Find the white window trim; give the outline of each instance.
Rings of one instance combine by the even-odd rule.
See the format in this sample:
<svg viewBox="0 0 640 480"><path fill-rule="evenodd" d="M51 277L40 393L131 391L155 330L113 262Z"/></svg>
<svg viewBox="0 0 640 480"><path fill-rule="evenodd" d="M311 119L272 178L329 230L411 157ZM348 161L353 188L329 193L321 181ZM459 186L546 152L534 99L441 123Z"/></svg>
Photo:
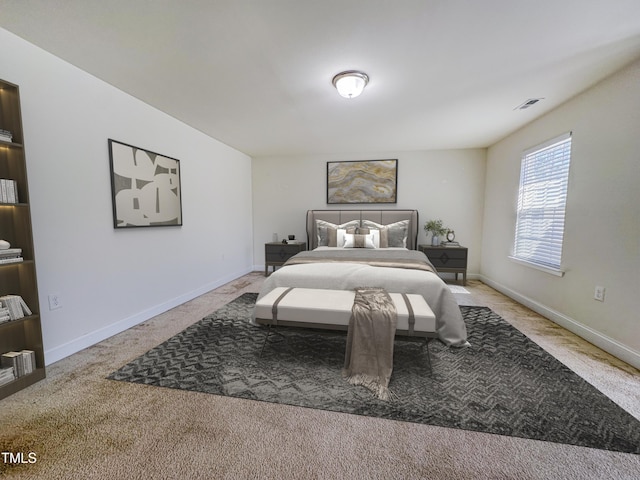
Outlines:
<svg viewBox="0 0 640 480"><path fill-rule="evenodd" d="M508 256L510 260L518 264L544 272L555 276L562 277L564 276L565 270L560 266L557 267L527 260L523 258L515 256L512 249L512 254ZM522 154L522 160L526 156L534 152L542 150L550 146L568 139L572 138L572 132L567 132L563 134L530 148L526 149ZM519 184L522 180L520 177ZM513 247L515 250L515 242ZM566 202L565 204L565 210L566 208Z"/></svg>
<svg viewBox="0 0 640 480"><path fill-rule="evenodd" d="M564 133L546 141L536 145L527 149L522 152L522 156L528 155L536 151L542 150L550 146L566 140L572 137L572 132L571 131Z"/></svg>
<svg viewBox="0 0 640 480"><path fill-rule="evenodd" d="M555 276L563 277L566 271L562 269L557 269L552 267L544 266L541 264L531 262L512 256L507 257L514 262L518 264L538 270Z"/></svg>

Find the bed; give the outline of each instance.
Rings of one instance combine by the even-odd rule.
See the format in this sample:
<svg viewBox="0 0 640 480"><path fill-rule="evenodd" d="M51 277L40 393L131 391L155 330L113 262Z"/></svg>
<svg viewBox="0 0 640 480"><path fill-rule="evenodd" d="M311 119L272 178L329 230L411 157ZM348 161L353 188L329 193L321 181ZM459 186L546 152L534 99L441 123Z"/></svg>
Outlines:
<svg viewBox="0 0 640 480"><path fill-rule="evenodd" d="M468 346L466 328L460 310L452 293L435 271L424 254L416 250L419 227L417 210L308 210L306 220L308 250L294 256L282 267L266 279L259 294L259 299L277 287L353 290L362 287L380 287L390 292L422 295L435 314L437 337L448 346Z"/></svg>

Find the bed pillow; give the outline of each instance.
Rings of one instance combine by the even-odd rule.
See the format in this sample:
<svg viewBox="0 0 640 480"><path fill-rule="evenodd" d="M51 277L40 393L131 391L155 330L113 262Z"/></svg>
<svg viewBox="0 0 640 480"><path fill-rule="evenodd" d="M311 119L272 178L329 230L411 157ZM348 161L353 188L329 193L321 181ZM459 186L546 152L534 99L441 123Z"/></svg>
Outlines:
<svg viewBox="0 0 640 480"><path fill-rule="evenodd" d="M346 234L355 234L355 228L349 228L345 229L337 229L336 234L336 241L334 245L331 241L329 246L342 248L344 246L345 242L345 238Z"/></svg>
<svg viewBox="0 0 640 480"><path fill-rule="evenodd" d="M344 248L375 248L373 241L373 235L371 234L364 235L356 234L345 234L345 239Z"/></svg>
<svg viewBox="0 0 640 480"><path fill-rule="evenodd" d="M367 235L371 234L374 247L375 248L381 248L380 245L380 231L379 229L367 228L359 228L356 232L360 235ZM348 231L347 231L346 233L353 233Z"/></svg>
<svg viewBox="0 0 640 480"><path fill-rule="evenodd" d="M372 236L373 240L374 248L381 248L380 245L380 233L381 233L379 229L369 229L370 233Z"/></svg>
<svg viewBox="0 0 640 480"><path fill-rule="evenodd" d="M368 229L372 231L378 232L376 236L377 244L377 248L387 248L390 246L388 242L388 231L387 227L368 220L364 220L362 224L366 224L362 229Z"/></svg>
<svg viewBox="0 0 640 480"><path fill-rule="evenodd" d="M378 229L380 230L380 248L395 247L406 247L407 238L408 234L409 220L404 220L386 225L376 224L378 223L368 220L363 220L363 228Z"/></svg>
<svg viewBox="0 0 640 480"><path fill-rule="evenodd" d="M322 220L316 219L316 226L317 246L326 246L337 247L337 230L340 229L358 228L360 224L359 220L354 220L338 225Z"/></svg>

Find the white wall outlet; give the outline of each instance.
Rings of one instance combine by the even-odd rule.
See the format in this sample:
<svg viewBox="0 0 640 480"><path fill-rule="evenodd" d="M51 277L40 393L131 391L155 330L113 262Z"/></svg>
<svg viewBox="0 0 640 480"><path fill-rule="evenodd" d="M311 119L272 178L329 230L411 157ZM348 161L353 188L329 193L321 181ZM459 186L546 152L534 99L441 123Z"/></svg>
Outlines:
<svg viewBox="0 0 640 480"><path fill-rule="evenodd" d="M49 304L49 308L50 310L54 310L62 307L61 299L60 294L50 294L48 297Z"/></svg>
<svg viewBox="0 0 640 480"><path fill-rule="evenodd" d="M596 286L595 289L594 295L594 299L598 301L604 302L605 294L605 287L601 286Z"/></svg>

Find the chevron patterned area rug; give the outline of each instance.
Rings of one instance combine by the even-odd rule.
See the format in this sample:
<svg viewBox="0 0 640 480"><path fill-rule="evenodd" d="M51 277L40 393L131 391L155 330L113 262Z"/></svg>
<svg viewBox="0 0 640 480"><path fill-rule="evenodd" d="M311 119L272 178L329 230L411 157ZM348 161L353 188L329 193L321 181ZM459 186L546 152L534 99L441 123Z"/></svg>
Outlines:
<svg viewBox="0 0 640 480"><path fill-rule="evenodd" d="M471 348L447 348L437 340L429 343L433 372L429 374L425 363L424 348L421 344L396 340L393 372L390 387L399 399L389 402L379 401L365 388L351 386L341 378L346 338L346 334L305 329L279 329L282 335L272 335L261 357L259 356L266 330L249 323L257 294L248 292L110 375L109 379L362 415L568 444L636 454L640 454L640 422L558 361L486 307L461 307L468 329Z"/></svg>

